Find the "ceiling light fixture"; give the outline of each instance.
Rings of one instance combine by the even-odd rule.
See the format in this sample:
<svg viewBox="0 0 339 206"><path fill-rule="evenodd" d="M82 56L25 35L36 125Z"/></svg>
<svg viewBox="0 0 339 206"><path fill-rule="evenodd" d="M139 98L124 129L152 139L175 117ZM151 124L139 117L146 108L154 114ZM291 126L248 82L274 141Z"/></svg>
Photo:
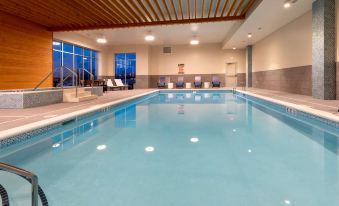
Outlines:
<svg viewBox="0 0 339 206"><path fill-rule="evenodd" d="M155 36L150 32L152 31L148 31L148 33L145 37L145 40L148 41L154 41L155 40Z"/></svg>
<svg viewBox="0 0 339 206"><path fill-rule="evenodd" d="M233 50L236 50L236 47L233 47Z"/></svg>
<svg viewBox="0 0 339 206"><path fill-rule="evenodd" d="M252 33L248 33L248 38L252 38Z"/></svg>
<svg viewBox="0 0 339 206"><path fill-rule="evenodd" d="M194 39L196 40L191 40L190 43L192 45L198 45L200 43L199 40L198 40Z"/></svg>
<svg viewBox="0 0 339 206"><path fill-rule="evenodd" d="M285 1L283 6L285 7L283 8L290 8L292 4L296 3L298 1L296 0L287 0Z"/></svg>
<svg viewBox="0 0 339 206"><path fill-rule="evenodd" d="M101 37L96 39L97 43L103 44L107 43L107 40L106 39L102 34Z"/></svg>

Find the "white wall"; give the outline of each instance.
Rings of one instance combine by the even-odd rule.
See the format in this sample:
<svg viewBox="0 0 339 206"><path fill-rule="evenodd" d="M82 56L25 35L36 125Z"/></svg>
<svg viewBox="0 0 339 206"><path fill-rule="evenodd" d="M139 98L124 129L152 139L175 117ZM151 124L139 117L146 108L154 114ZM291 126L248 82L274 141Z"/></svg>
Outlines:
<svg viewBox="0 0 339 206"><path fill-rule="evenodd" d="M253 47L253 72L259 71L281 69L308 65L312 65L312 15L311 11L310 11L266 37L266 38L257 43Z"/></svg>
<svg viewBox="0 0 339 206"><path fill-rule="evenodd" d="M151 47L151 53L150 74L155 75L166 75L177 74L178 70L177 64L185 64L184 70L186 74L202 74L221 73L225 73L226 62L238 62L238 73L245 73L245 50L222 50L220 44L203 44L195 46L187 45L182 45L172 46L172 54L163 54L163 46L155 46Z"/></svg>

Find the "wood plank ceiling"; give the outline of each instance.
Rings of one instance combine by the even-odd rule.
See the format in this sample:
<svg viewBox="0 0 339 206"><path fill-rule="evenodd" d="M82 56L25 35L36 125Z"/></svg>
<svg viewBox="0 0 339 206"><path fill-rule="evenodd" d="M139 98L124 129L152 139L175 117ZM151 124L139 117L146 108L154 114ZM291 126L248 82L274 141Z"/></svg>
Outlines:
<svg viewBox="0 0 339 206"><path fill-rule="evenodd" d="M64 31L127 27L157 25L195 23L238 20L245 19L246 14L253 5L256 0L0 0L0 11L12 14L41 25L52 31Z"/></svg>

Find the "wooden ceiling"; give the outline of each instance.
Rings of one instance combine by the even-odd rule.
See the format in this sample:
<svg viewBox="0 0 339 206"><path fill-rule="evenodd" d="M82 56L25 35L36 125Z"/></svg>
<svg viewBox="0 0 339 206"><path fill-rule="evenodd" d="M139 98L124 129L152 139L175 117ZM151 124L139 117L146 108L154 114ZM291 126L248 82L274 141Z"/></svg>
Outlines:
<svg viewBox="0 0 339 206"><path fill-rule="evenodd" d="M176 24L194 23L237 20L245 19L246 14L257 0L0 0L0 11L12 14L41 25L52 31L64 31L127 27L157 25Z"/></svg>

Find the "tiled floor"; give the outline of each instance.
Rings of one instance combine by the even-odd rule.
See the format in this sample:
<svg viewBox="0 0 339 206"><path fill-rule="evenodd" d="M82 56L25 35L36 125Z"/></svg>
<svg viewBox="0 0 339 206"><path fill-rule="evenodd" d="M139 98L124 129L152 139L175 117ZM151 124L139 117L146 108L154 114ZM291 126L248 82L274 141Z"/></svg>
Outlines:
<svg viewBox="0 0 339 206"><path fill-rule="evenodd" d="M50 118L60 115L88 108L94 105L98 105L103 104L117 100L152 91L154 89L140 89L136 90L132 90L118 91L110 92L99 98L95 100L88 101L79 103L64 103L34 108L22 109L0 109L0 131L6 130L31 123ZM315 109L331 113L339 116L338 110L339 108L339 100L334 100L328 101L313 99L312 97L308 96L293 94L275 91L268 90L256 89L251 88L246 91L260 95L292 103L306 106Z"/></svg>
<svg viewBox="0 0 339 206"><path fill-rule="evenodd" d="M137 90L129 90L117 91L109 92L105 94L97 99L84 102L76 103L63 103L33 108L21 109L0 109L0 131L5 130L24 125L53 117L64 114L85 109L94 105L104 104L110 102L121 99L148 92L152 91L152 89L139 89Z"/></svg>
<svg viewBox="0 0 339 206"><path fill-rule="evenodd" d="M339 100L323 100L315 99L310 96L301 95L297 94L293 94L284 92L268 90L252 88L245 90L247 91L256 94L268 97L287 102L305 106L310 107L314 109L323 111L331 113L339 116L338 110L339 108ZM240 87L239 90L243 90Z"/></svg>

